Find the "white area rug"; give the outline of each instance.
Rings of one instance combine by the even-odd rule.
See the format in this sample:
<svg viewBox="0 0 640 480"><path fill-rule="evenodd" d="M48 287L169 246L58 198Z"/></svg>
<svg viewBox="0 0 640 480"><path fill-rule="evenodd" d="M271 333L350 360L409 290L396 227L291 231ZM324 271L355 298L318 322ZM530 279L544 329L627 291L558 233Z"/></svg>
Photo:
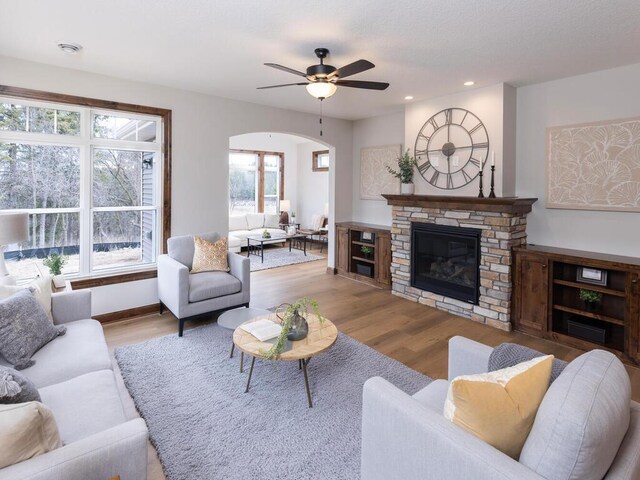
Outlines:
<svg viewBox="0 0 640 480"><path fill-rule="evenodd" d="M239 357L229 358L232 332L213 324L186 331L181 339L176 334L116 349L115 354L127 387L141 415L145 419L168 480L249 480L253 479L308 480L357 480L360 476L362 386L369 377L381 376L411 394L427 385L431 379L343 334L331 349L311 359L308 369L314 408L308 408L302 374L296 362L256 362L249 393L244 393L249 369L239 373Z"/></svg>
<svg viewBox="0 0 640 480"><path fill-rule="evenodd" d="M294 249L290 253L287 246L287 248L267 248L264 252L264 262L262 262L260 257L255 255L250 255L251 267L251 272L264 270L289 265L303 263L325 259L325 257L312 254L308 249L305 257L303 251ZM240 254L246 255L245 250Z"/></svg>

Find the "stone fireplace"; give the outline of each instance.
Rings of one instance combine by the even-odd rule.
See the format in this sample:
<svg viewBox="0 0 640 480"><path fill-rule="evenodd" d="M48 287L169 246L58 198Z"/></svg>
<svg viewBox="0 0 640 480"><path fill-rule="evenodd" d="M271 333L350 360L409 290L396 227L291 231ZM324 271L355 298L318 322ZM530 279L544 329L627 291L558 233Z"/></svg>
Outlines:
<svg viewBox="0 0 640 480"><path fill-rule="evenodd" d="M393 210L391 237L392 262L391 266L392 294L505 330L511 330L512 248L526 243L526 217L537 199L460 197L419 195L384 195Z"/></svg>

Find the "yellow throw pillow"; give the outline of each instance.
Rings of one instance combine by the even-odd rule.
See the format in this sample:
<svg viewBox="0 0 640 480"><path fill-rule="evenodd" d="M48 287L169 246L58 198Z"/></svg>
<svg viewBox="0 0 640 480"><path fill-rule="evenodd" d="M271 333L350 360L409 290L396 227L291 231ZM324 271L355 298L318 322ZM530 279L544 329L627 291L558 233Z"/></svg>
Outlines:
<svg viewBox="0 0 640 480"><path fill-rule="evenodd" d="M48 452L62 446L57 426L52 411L46 406L39 402L32 401L27 403L0 405L0 469Z"/></svg>
<svg viewBox="0 0 640 480"><path fill-rule="evenodd" d="M194 240L195 249L192 267L192 273L211 271L221 271L228 272L229 270L227 255L228 255L228 242L226 236L213 243L196 236Z"/></svg>
<svg viewBox="0 0 640 480"><path fill-rule="evenodd" d="M444 410L444 417L451 421L514 459L518 458L534 422L537 411L549 386L553 359L552 355L540 357L508 368L487 373L457 377L450 384Z"/></svg>
<svg viewBox="0 0 640 480"><path fill-rule="evenodd" d="M53 322L52 315L52 275L45 275L37 277L29 283L27 284L17 286L15 285L0 285L0 299L8 298L22 289L31 289L34 296L44 309L49 319Z"/></svg>

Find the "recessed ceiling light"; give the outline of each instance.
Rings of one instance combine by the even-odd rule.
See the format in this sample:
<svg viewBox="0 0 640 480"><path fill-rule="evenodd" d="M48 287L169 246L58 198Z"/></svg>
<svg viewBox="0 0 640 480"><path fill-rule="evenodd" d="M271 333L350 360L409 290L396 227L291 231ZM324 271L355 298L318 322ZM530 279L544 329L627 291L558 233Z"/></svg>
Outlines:
<svg viewBox="0 0 640 480"><path fill-rule="evenodd" d="M476 83L473 81L466 81L465 83L464 81L464 86L472 86Z"/></svg>
<svg viewBox="0 0 640 480"><path fill-rule="evenodd" d="M415 97L408 95L410 96L405 96L404 99L407 100L413 100L414 98Z"/></svg>
<svg viewBox="0 0 640 480"><path fill-rule="evenodd" d="M70 54L75 54L79 52L83 47L80 45L75 43L69 42L60 41L57 45L63 52Z"/></svg>

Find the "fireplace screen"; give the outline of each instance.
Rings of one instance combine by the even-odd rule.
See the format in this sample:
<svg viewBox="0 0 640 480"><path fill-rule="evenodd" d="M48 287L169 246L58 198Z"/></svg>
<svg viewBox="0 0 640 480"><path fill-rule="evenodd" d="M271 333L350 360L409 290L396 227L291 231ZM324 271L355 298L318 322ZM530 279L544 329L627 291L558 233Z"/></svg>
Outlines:
<svg viewBox="0 0 640 480"><path fill-rule="evenodd" d="M478 304L479 265L480 253L479 248L481 230L413 222L412 229L411 282L414 287L473 304Z"/></svg>

